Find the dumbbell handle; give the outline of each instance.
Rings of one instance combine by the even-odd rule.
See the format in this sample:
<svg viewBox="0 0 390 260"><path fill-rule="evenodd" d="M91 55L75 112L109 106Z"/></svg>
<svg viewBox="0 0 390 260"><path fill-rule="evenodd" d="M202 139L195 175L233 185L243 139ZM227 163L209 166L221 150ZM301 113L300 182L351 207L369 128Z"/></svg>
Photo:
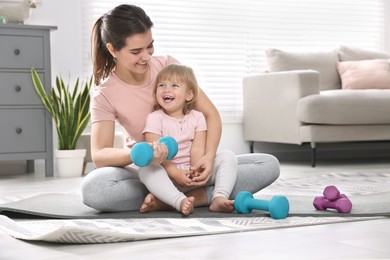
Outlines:
<svg viewBox="0 0 390 260"><path fill-rule="evenodd" d="M152 162L153 158L153 154L154 150L148 143L144 142L141 142L136 144L131 148L130 155L134 164L140 167L144 167L148 165ZM169 136L163 136L165 137L161 137L158 141L168 147L168 155L166 159L170 160L171 159L176 156L176 155L178 151L178 145L175 139Z"/></svg>
<svg viewBox="0 0 390 260"><path fill-rule="evenodd" d="M249 208L254 209L266 211L269 211L269 201L265 200L257 199L248 199L247 204Z"/></svg>

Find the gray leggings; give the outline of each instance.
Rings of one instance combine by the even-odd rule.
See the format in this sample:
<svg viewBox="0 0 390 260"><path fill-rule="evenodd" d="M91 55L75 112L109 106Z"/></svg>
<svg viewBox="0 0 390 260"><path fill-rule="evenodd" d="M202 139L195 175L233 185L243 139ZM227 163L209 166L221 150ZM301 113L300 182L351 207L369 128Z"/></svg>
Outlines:
<svg viewBox="0 0 390 260"><path fill-rule="evenodd" d="M83 180L81 186L81 193L84 204L99 211L110 212L119 212L124 211L139 210L143 202L145 197L149 192L139 178L137 169L131 166L123 168L119 167L104 167L91 171ZM251 154L237 155L237 176L235 185L230 195L230 199L234 199L238 192L243 191L247 191L255 193L266 187L272 183L279 177L280 171L280 166L278 160L273 156L268 154L255 153ZM210 198L214 187L209 185L206 189Z"/></svg>

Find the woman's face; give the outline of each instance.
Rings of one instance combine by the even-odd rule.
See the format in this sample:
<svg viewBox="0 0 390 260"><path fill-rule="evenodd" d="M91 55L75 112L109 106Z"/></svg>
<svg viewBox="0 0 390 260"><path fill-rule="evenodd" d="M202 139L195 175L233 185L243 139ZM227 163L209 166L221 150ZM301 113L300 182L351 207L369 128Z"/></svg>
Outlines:
<svg viewBox="0 0 390 260"><path fill-rule="evenodd" d="M126 71L135 74L145 74L148 70L148 64L154 51L152 32L149 30L146 32L141 34L137 34L130 36L126 38L126 45L122 49L118 50L110 51L113 56L116 57L116 72L122 72Z"/></svg>

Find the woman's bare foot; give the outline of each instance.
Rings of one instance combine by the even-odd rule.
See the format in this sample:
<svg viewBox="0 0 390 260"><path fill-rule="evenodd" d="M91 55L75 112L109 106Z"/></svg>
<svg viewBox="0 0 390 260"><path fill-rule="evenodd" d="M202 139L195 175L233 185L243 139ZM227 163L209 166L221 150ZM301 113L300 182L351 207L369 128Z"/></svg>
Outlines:
<svg viewBox="0 0 390 260"><path fill-rule="evenodd" d="M163 210L170 210L173 208L156 198L153 194L149 193L145 198L143 203L140 208L140 212L142 213L146 213L154 211Z"/></svg>
<svg viewBox="0 0 390 260"><path fill-rule="evenodd" d="M181 208L181 213L186 216L191 215L189 214L193 213L194 207L195 198L193 197L189 197L184 199L181 201L180 210Z"/></svg>
<svg viewBox="0 0 390 260"><path fill-rule="evenodd" d="M209 210L215 212L225 212L229 213L234 211L234 200L230 200L224 197L217 197L213 199L209 207Z"/></svg>

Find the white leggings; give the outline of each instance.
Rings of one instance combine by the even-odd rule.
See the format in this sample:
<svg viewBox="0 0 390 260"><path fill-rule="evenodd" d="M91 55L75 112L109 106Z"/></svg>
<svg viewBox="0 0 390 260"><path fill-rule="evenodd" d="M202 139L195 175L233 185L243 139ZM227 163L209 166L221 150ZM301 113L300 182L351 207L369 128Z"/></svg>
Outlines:
<svg viewBox="0 0 390 260"><path fill-rule="evenodd" d="M96 169L86 175L83 180L81 186L81 193L84 204L99 211L108 212L121 212L126 211L139 210L145 198L149 191L141 181L139 177L139 171L131 165L127 167L104 167ZM255 193L266 187L272 183L279 177L280 167L278 160L270 154L258 153L237 155L236 158L238 164L237 171L237 178L233 190L230 195L230 199L234 199L238 192L243 191L247 191ZM209 181L210 186L205 187L208 198L212 198L214 189L213 182L216 181L216 174L213 174L213 179Z"/></svg>
<svg viewBox="0 0 390 260"><path fill-rule="evenodd" d="M173 207L180 212L181 201L186 198L185 193L195 188L187 188L176 185L169 177L165 169L161 166L150 166L146 167L140 168L139 173L140 180L153 195L163 202ZM211 198L208 198L208 204L210 204L213 199L217 197L222 197L229 198L235 184L237 173L237 160L235 155L231 151L225 150L217 153L214 163L212 176L205 186L214 185Z"/></svg>

